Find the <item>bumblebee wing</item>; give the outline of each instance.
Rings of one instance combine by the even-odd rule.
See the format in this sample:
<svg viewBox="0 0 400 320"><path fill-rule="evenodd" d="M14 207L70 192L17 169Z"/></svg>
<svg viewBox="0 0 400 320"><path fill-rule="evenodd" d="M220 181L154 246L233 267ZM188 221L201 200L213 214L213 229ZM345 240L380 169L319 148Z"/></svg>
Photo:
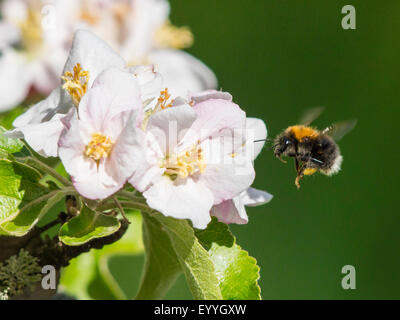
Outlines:
<svg viewBox="0 0 400 320"><path fill-rule="evenodd" d="M338 141L342 139L346 134L352 130L353 130L357 123L356 119L352 120L346 121L336 123L328 127L322 131L322 133L327 135L337 142Z"/></svg>
<svg viewBox="0 0 400 320"><path fill-rule="evenodd" d="M323 107L317 107L309 109L308 109L305 111L300 119L299 124L307 126L309 125L321 115L325 108Z"/></svg>

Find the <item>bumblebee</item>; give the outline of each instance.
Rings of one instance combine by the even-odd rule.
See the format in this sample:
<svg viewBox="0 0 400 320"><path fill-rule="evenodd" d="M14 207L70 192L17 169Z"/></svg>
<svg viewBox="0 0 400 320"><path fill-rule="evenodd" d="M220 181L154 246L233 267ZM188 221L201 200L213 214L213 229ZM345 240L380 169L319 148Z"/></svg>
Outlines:
<svg viewBox="0 0 400 320"><path fill-rule="evenodd" d="M275 138L273 145L274 155L280 160L285 163L281 156L293 157L295 161L295 167L297 174L295 184L300 189L300 180L305 176L312 175L318 171L328 176L332 176L340 171L343 158L337 143L341 138L355 127L357 121L354 120L336 123L321 131L309 125L322 113L323 108L316 108L307 111L298 125L290 126Z"/></svg>

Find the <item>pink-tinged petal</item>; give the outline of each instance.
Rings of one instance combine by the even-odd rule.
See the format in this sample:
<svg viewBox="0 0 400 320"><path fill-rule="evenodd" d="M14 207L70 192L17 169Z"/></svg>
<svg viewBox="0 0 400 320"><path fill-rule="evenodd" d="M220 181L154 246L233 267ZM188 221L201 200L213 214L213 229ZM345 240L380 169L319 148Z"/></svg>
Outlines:
<svg viewBox="0 0 400 320"><path fill-rule="evenodd" d="M104 199L110 197L122 188L125 184L113 180L111 176L106 171L106 167L103 161L97 168L96 164L93 165L93 160L88 169L90 170L90 178L85 179L81 177L73 176L71 179L75 188L80 194L86 198L93 200ZM78 162L81 164L86 164L89 158L85 158Z"/></svg>
<svg viewBox="0 0 400 320"><path fill-rule="evenodd" d="M28 62L22 55L10 49L2 51L0 59L0 112L6 111L15 107L25 100L30 88L32 80L32 71Z"/></svg>
<svg viewBox="0 0 400 320"><path fill-rule="evenodd" d="M250 188L243 192L240 196L240 200L244 205L252 207L259 206L267 203L271 201L273 197L274 196L264 191L255 189L254 188Z"/></svg>
<svg viewBox="0 0 400 320"><path fill-rule="evenodd" d="M196 183L191 179L179 182L172 182L168 177L161 177L161 179L146 191L143 194L146 199L149 206L165 215L179 219L190 219L192 222L194 227L200 229L205 229L210 221L211 221L210 212L213 202L213 197L209 190L205 186L200 183Z"/></svg>
<svg viewBox="0 0 400 320"><path fill-rule="evenodd" d="M207 163L207 166L204 172L200 175L199 179L212 193L214 197L214 204L216 205L226 200L234 198L249 187L253 183L255 176L254 168L252 166L246 159L242 158L236 164L235 162L230 164L228 158L225 164L223 159L221 163Z"/></svg>
<svg viewBox="0 0 400 320"><path fill-rule="evenodd" d="M136 80L130 73L112 68L101 74L95 82L93 86L82 99L79 108L79 113L80 119L88 125L95 132L101 132L109 136L114 139L118 138L129 117L127 113L137 110L141 110L142 106L140 95L140 90ZM122 112L122 116L114 119L114 121L109 121Z"/></svg>
<svg viewBox="0 0 400 320"><path fill-rule="evenodd" d="M155 136L146 132L138 131L140 143L141 143L141 151L140 155L137 169L133 175L129 180L129 183L137 189L138 191L143 192L148 189L150 185L158 180L164 173L165 169L160 167L159 159L165 158L165 156Z"/></svg>
<svg viewBox="0 0 400 320"><path fill-rule="evenodd" d="M165 171L166 170L156 165L151 166L148 162L141 162L134 174L130 177L129 182L134 188L140 192L146 191L153 183L153 182L158 180L162 176Z"/></svg>
<svg viewBox="0 0 400 320"><path fill-rule="evenodd" d="M188 135L188 140L198 140L202 141L210 137L219 136L234 136L235 140L239 139L244 141L244 137L242 137L245 128L246 118L246 113L237 105L227 100L213 99L200 103L193 107L197 114L197 118L192 127L191 128L191 133L194 137Z"/></svg>
<svg viewBox="0 0 400 320"><path fill-rule="evenodd" d="M33 124L29 124L14 130L5 133L5 136L12 138L12 137L19 138L24 138L31 148L35 151L41 155L45 157L58 157L58 142L61 134L64 128L63 124L61 119L67 116L58 114L49 121L43 123Z"/></svg>
<svg viewBox="0 0 400 320"><path fill-rule="evenodd" d="M220 91L214 90L208 90L200 92L193 94L190 98L190 100L194 102L194 105L207 101L207 100L216 99L226 100L232 102L233 98L231 94L227 92Z"/></svg>
<svg viewBox="0 0 400 320"><path fill-rule="evenodd" d="M195 121L197 117L196 113L193 108L186 104L181 105L159 111L150 117L147 127L147 131L154 136L155 136L164 154L169 154L169 151L172 151L178 143L187 133Z"/></svg>
<svg viewBox="0 0 400 320"><path fill-rule="evenodd" d="M154 50L149 53L149 59L155 66L157 72L161 74L164 80L164 86L169 88L172 95L186 97L191 93L211 89L216 89L218 84L215 74L202 62L184 51L169 49L163 50Z"/></svg>
<svg viewBox="0 0 400 320"><path fill-rule="evenodd" d="M82 179L89 179L93 172L97 171L95 162L85 156L84 156L86 144L91 140L91 134L89 130L85 130L85 126L81 124L77 117L73 117L68 123L69 127L65 127L61 135L59 142L59 156L67 172L74 177L78 176Z"/></svg>
<svg viewBox="0 0 400 320"><path fill-rule="evenodd" d="M129 118L117 141L116 141L110 156L106 161L105 170L117 182L124 184L141 165L141 159L143 153L140 140L142 137L142 132L136 127L136 114L130 113ZM121 114L115 117L115 118L124 116ZM116 119L112 119L110 122L116 121Z"/></svg>
<svg viewBox="0 0 400 320"><path fill-rule="evenodd" d="M117 68L109 68L101 73L96 79L93 84L93 88L101 90L103 98L107 100L108 105L107 110L96 110L96 113L101 113L110 119L121 112L139 110L142 108L142 99L139 84L136 78L130 73ZM82 109L82 117L84 111Z"/></svg>
<svg viewBox="0 0 400 320"><path fill-rule="evenodd" d="M248 217L245 208L245 206L253 207L265 204L269 202L273 197L272 195L264 191L258 190L253 188L249 188L238 196L231 200L227 200L218 205L214 206L211 211L212 215L218 218L218 220L224 223L229 224L248 224Z"/></svg>
<svg viewBox="0 0 400 320"><path fill-rule="evenodd" d="M232 143L229 140L226 146L225 143L221 143L220 139L215 138L204 141L200 146L201 147L205 165L206 165L205 169L199 177L199 181L202 181L213 193L215 205L220 204L222 201L232 199L248 188L253 183L255 176L255 172L253 166L252 159L244 153L240 153L232 155L232 151L228 152L229 147Z"/></svg>
<svg viewBox="0 0 400 320"><path fill-rule="evenodd" d="M253 160L261 153L265 144L265 140L267 139L267 128L263 120L255 118L247 118L246 125L246 148L250 148L252 155Z"/></svg>
<svg viewBox="0 0 400 320"><path fill-rule="evenodd" d="M240 210L238 210L237 206L233 200L226 200L220 204L213 207L211 211L211 215L216 217L220 222L227 224L248 224L248 218L245 209L243 205L240 206Z"/></svg>

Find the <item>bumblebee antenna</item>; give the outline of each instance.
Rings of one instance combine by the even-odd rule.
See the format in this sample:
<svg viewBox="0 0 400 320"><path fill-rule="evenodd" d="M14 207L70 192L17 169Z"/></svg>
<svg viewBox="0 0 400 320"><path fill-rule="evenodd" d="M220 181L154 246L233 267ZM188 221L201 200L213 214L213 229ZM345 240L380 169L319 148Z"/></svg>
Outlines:
<svg viewBox="0 0 400 320"><path fill-rule="evenodd" d="M255 140L254 143L260 142L264 142L271 141L270 139L262 139L260 140Z"/></svg>

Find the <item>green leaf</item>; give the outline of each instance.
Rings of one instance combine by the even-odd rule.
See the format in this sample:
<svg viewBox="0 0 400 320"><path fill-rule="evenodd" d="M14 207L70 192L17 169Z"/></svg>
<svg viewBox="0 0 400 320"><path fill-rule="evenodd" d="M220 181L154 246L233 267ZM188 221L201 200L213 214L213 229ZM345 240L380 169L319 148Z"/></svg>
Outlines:
<svg viewBox="0 0 400 320"><path fill-rule="evenodd" d="M205 248L200 243L195 235L194 230L186 220L179 220L167 217L158 213L151 213L151 216L155 218L163 227L160 231L165 230L167 233L185 276L194 299L201 300L217 300L222 299L221 291L219 287L219 282L215 272L214 264ZM158 262L163 266L165 265L163 261Z"/></svg>
<svg viewBox="0 0 400 320"><path fill-rule="evenodd" d="M20 151L24 148L24 145L20 140L16 139L11 139L7 138L2 134L7 131L7 130L0 126L0 151L11 154L16 153Z"/></svg>
<svg viewBox="0 0 400 320"><path fill-rule="evenodd" d="M143 216L143 240L145 248L145 264L139 289L136 299L141 300L149 300L162 299L167 292L175 282L178 277L182 272L182 269L174 248L169 237L168 232L164 230L160 222L156 219L149 215L145 214Z"/></svg>
<svg viewBox="0 0 400 320"><path fill-rule="evenodd" d="M216 269L216 273L219 279L221 292L224 300L261 300L260 292L261 293L258 283L259 275L260 270L255 259L253 257L249 256L247 251L241 249L241 247L235 244L231 247L220 246L214 243L209 252L212 260Z"/></svg>
<svg viewBox="0 0 400 320"><path fill-rule="evenodd" d="M260 288L258 284L259 274L259 268L254 258L249 256L247 251L243 250L237 245L234 237L229 230L228 226L217 221L214 217L206 230L197 231L196 234L199 240L208 251L215 268L221 291L224 300L257 300L261 299L260 292Z"/></svg>
<svg viewBox="0 0 400 320"><path fill-rule="evenodd" d="M93 296L93 291L89 290L95 284L102 283L101 291L96 287L96 295L110 297L113 299L126 299L125 293L122 290L109 269L108 263L111 258L116 255L138 255L143 253L142 231L141 233L142 219L140 213L136 211L127 211L126 213L128 218L131 223L125 235L118 241L99 250L92 250L89 252L81 255L71 261L69 266L63 269L60 281L61 291L74 296L79 299L87 300L98 298Z"/></svg>
<svg viewBox="0 0 400 320"><path fill-rule="evenodd" d="M56 191L47 194L39 199L31 202L24 207L20 210L18 215L12 220L6 222L0 226L0 228L8 234L14 236L21 237L27 234L40 220L46 213L62 199L64 198L66 194L60 191Z"/></svg>
<svg viewBox="0 0 400 320"><path fill-rule="evenodd" d="M39 220L50 208L53 202L51 198L57 193L49 193L48 189L39 183L41 176L38 171L24 164L6 159L0 159L0 234L6 235L21 236L25 235Z"/></svg>
<svg viewBox="0 0 400 320"><path fill-rule="evenodd" d="M118 231L121 225L117 218L93 211L86 207L84 207L78 216L73 218L62 226L59 232L59 239L65 244L71 246L78 246L86 243L91 240L108 236Z"/></svg>
<svg viewBox="0 0 400 320"><path fill-rule="evenodd" d="M230 247L235 243L235 239L233 235L230 231L228 225L221 223L214 217L205 230L195 230L196 236L203 246L208 250L212 247L213 243L216 243L221 246Z"/></svg>

